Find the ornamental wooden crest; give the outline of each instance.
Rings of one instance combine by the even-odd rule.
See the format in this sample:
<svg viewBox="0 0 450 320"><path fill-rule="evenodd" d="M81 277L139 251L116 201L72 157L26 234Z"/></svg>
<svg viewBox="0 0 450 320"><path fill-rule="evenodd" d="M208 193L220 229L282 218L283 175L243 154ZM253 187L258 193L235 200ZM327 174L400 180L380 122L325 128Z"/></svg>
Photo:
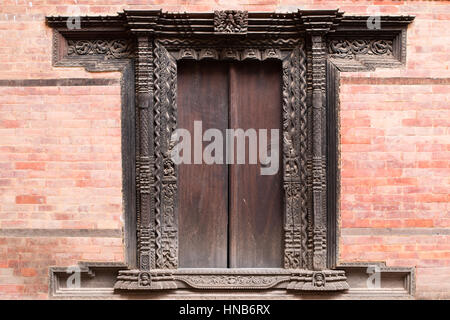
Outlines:
<svg viewBox="0 0 450 320"><path fill-rule="evenodd" d="M335 269L337 259L338 213L337 206L339 173L337 163L338 136L337 131L338 75L340 71L370 70L378 66L401 66L405 61L406 26L412 21L412 16L380 17L380 29L370 29L365 16L345 16L338 10L301 10L291 13L251 13L233 10L210 13L165 13L161 11L142 11L127 10L115 16L99 17L81 17L81 29L67 28L67 17L47 17L47 24L54 28L54 66L83 66L92 71L107 70L122 70L122 143L124 198L126 221L127 270L119 271L115 287L116 291L137 290L165 290L181 288L208 289L259 289L282 288L295 291L334 291L348 289L345 272ZM186 59L201 60L280 60L282 67L282 171L284 198L284 267L275 269L178 269L177 168L170 157L172 132L177 128L177 61Z"/></svg>

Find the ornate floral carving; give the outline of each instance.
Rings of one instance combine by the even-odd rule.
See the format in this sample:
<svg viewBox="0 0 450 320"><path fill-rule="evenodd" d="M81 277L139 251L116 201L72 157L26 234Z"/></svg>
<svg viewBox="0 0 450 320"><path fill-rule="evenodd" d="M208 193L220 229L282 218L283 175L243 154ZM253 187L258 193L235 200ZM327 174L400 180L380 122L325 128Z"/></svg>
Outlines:
<svg viewBox="0 0 450 320"><path fill-rule="evenodd" d="M157 130L155 127L155 152L157 156L158 172L158 193L157 198L158 204L156 210L155 220L156 244L156 264L157 268L170 269L178 268L178 231L175 202L177 187L177 170L170 156L172 146L171 141L171 136L177 125L176 92L176 64L172 56L157 40L155 51L155 64L159 73L155 85L155 108L157 123Z"/></svg>
<svg viewBox="0 0 450 320"><path fill-rule="evenodd" d="M214 31L217 33L246 33L248 25L248 11L226 10L224 11L214 11Z"/></svg>
<svg viewBox="0 0 450 320"><path fill-rule="evenodd" d="M341 39L330 40L328 47L328 52L334 56L344 58L351 58L357 55L387 55L392 56L393 50L393 40L375 40L355 39L351 40Z"/></svg>
<svg viewBox="0 0 450 320"><path fill-rule="evenodd" d="M287 14L250 13L250 20L246 11L218 11L214 14L166 13L156 10L138 12L126 10L123 14L110 17L81 17L89 38L75 39L82 33L78 30L65 30L67 17L48 17L47 22L51 27L64 29L64 33L54 32L54 66L83 66L90 71L125 70L122 88L126 92L132 84L129 75L134 71L136 78L136 195L137 229L127 230L131 234L137 231L138 262L135 270L119 271L116 289L143 290L160 290L199 286L204 289L227 288L286 288L290 290L343 290L348 288L344 271L326 270L327 257L326 154L325 65L327 58L343 71L375 65L394 66L405 61L406 43L406 26L413 17L381 17L392 25L393 29L372 31L365 29L366 17L342 17L342 13L336 10L301 10ZM177 168L170 161L170 136L176 125L176 59L281 60L283 65L283 182L285 194L285 271L242 274L222 270L214 274L205 274L194 271L187 273L178 268L178 230L176 210ZM127 110L129 95L123 94L123 110ZM325 41L328 31L333 31L328 46ZM129 68L131 57L136 58L134 68ZM364 39L353 38L364 33ZM308 49L303 45L307 37ZM307 51L308 63L304 60ZM352 35L351 30L359 32Z"/></svg>
<svg viewBox="0 0 450 320"><path fill-rule="evenodd" d="M284 275L190 275L188 276L176 276L175 278L182 281L192 287L198 289L231 289L235 288L246 289L263 289L272 287L281 282L289 280L289 277Z"/></svg>
<svg viewBox="0 0 450 320"><path fill-rule="evenodd" d="M67 52L68 56L78 56L103 55L107 59L119 59L124 58L131 57L133 53L133 44L131 40L120 39L106 40L100 39L95 40L67 40L68 47Z"/></svg>
<svg viewBox="0 0 450 320"><path fill-rule="evenodd" d="M286 58L283 62L283 170L285 197L285 223L284 227L285 233L284 237L285 245L284 264L285 268L301 268L306 266L306 242L307 238L306 227L306 217L307 213L306 200L306 163L305 159L306 143L306 105L305 101L306 93L306 73L305 53L303 48L295 48Z"/></svg>

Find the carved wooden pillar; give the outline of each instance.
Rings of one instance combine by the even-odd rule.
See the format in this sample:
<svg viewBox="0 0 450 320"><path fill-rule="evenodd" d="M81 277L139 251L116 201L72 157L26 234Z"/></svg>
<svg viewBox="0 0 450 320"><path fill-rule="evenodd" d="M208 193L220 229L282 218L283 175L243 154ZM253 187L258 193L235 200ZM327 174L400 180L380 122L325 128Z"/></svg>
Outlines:
<svg viewBox="0 0 450 320"><path fill-rule="evenodd" d="M312 62L312 194L313 200L312 204L313 212L312 218L313 222L313 270L320 270L325 269L327 264L326 259L326 241L327 233L326 210L326 161L324 148L325 144L324 138L325 122L326 117L324 105L325 97L325 68L326 62L324 37L322 33L314 34L314 32L311 36Z"/></svg>
<svg viewBox="0 0 450 320"><path fill-rule="evenodd" d="M136 125L138 132L136 168L136 173L139 196L137 197L138 221L137 225L138 251L138 265L141 270L149 270L155 267L154 254L155 249L154 228L154 177L153 172L154 168L153 141L153 136L149 133L153 132L153 80L152 43L147 36L139 36L137 39L137 49L135 62L136 82L136 91L137 121Z"/></svg>

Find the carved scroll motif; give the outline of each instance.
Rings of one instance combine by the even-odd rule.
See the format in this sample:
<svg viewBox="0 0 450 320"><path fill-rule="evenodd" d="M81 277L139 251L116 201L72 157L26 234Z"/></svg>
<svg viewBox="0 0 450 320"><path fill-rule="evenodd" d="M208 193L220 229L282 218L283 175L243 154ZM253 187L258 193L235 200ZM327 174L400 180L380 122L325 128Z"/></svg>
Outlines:
<svg viewBox="0 0 450 320"><path fill-rule="evenodd" d="M344 40L346 39L340 40L335 39L330 41L328 47L328 53L335 57L346 58L352 58L357 55L371 55L380 56L384 55L388 56L392 56L393 52L393 40L366 40L362 39Z"/></svg>
<svg viewBox="0 0 450 320"><path fill-rule="evenodd" d="M190 288L204 290L228 290L236 289L257 290L275 288L284 288L290 291L337 291L349 289L346 279L345 272L341 270L331 270L315 271L302 269L277 271L263 270L238 270L228 269L227 271L210 269L198 269L189 271L175 270L151 270L150 272L135 270L123 270L119 271L118 280L115 285L115 289L120 290L164 290L182 288Z"/></svg>

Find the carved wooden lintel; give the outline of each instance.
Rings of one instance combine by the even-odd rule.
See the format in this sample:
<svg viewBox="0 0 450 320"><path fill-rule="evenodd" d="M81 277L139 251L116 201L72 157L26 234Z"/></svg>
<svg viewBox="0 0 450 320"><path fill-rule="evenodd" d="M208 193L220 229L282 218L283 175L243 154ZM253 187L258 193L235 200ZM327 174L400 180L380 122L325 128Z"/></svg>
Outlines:
<svg viewBox="0 0 450 320"><path fill-rule="evenodd" d="M378 66L397 66L405 62L406 28L412 17L380 17L381 25L390 26L385 30L370 30L365 23L368 17L347 17L337 10L301 10L291 13L250 13L243 11L217 11L213 13L165 13L159 10L146 11L126 10L114 17L81 17L81 30L71 30L66 27L64 17L47 17L47 23L55 29L53 61L55 66L84 66L89 70L122 70L125 64L134 63L134 124L131 135L135 138L135 162L127 170L134 170L134 184L135 198L126 191L127 203L134 199L135 223L126 226L131 237L127 242L134 244L130 248L129 270L120 271L116 285L116 290L156 290L181 288L208 289L259 289L282 288L295 291L325 291L344 290L348 288L344 271L330 270L337 258L330 258L330 252L336 253L337 214L330 214L329 195L335 191L328 188L330 180L335 182L338 172L330 176L328 165L335 155L328 153L327 144L329 114L326 107L329 102L326 67L331 63L339 71L368 70ZM284 202L284 267L281 271L265 270L207 272L201 269L187 271L178 268L177 168L170 158L172 133L177 127L176 85L177 81L177 61L185 59L202 60L280 60L282 67L282 95L283 143L282 147Z"/></svg>

